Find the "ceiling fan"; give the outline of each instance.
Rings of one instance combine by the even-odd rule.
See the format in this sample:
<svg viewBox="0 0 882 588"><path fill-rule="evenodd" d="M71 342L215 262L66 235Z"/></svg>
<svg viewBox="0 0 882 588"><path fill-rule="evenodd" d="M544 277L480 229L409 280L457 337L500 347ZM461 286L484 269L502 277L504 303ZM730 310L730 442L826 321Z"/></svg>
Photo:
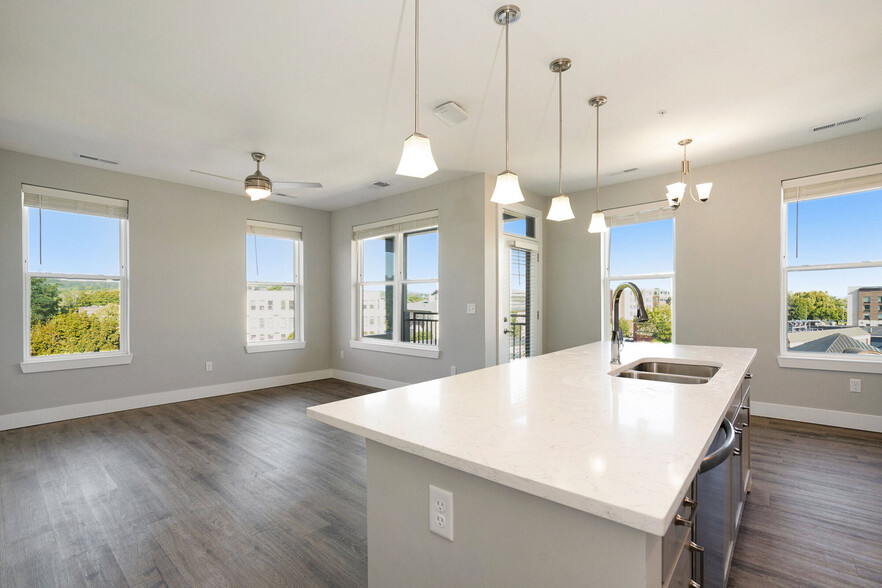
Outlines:
<svg viewBox="0 0 882 588"><path fill-rule="evenodd" d="M244 187L247 197L254 201L264 199L274 195L289 198L297 198L294 196L277 192L273 192L274 183L265 175L260 172L260 164L266 157L264 153L255 152L251 154L252 158L257 163L257 168L255 172L244 179ZM323 184L316 182L275 182L275 187L306 188L321 188ZM228 180L236 182L241 182L242 180L202 171L190 169L190 171L196 173Z"/></svg>

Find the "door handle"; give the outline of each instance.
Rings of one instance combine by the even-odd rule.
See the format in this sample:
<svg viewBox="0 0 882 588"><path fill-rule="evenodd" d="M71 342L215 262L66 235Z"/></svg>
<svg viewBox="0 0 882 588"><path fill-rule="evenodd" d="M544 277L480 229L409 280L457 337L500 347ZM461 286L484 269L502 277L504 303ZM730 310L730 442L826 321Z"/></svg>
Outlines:
<svg viewBox="0 0 882 588"><path fill-rule="evenodd" d="M504 329L503 332L503 334L508 334L511 332L508 329Z"/></svg>

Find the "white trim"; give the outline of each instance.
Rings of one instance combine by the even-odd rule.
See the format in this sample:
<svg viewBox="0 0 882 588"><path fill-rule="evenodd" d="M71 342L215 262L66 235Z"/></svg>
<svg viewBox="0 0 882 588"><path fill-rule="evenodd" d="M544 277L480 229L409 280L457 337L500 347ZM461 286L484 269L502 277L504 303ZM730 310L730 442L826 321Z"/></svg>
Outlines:
<svg viewBox="0 0 882 588"><path fill-rule="evenodd" d="M219 384L98 401L79 404L0 415L0 431L71 419L184 401L243 392L272 387L288 385L334 377L331 369L326 369L309 372Z"/></svg>
<svg viewBox="0 0 882 588"><path fill-rule="evenodd" d="M245 346L245 351L248 353L257 353L288 350L299 349L303 349L306 345L305 341L291 340L293 341L289 341L257 344L250 344Z"/></svg>
<svg viewBox="0 0 882 588"><path fill-rule="evenodd" d="M354 226L352 228L353 233L374 229L390 227L390 231L395 232L397 231L391 227L400 224L420 220L433 219L437 220L439 214L437 209L393 218Z"/></svg>
<svg viewBox="0 0 882 588"><path fill-rule="evenodd" d="M406 382L398 381L341 370L333 369L331 377L353 383L384 389L386 390L411 385Z"/></svg>
<svg viewBox="0 0 882 588"><path fill-rule="evenodd" d="M66 356L35 356L21 362L20 366L23 373L33 373L108 366L130 364L133 358L133 354L114 352L97 352L93 354L78 354Z"/></svg>
<svg viewBox="0 0 882 588"><path fill-rule="evenodd" d="M349 344L350 348L381 352L412 356L435 359L439 357L440 351L438 347L432 347L409 345L402 343L370 341L372 342L350 340Z"/></svg>
<svg viewBox="0 0 882 588"><path fill-rule="evenodd" d="M858 359L857 355L850 357L837 354L831 357L824 353L820 353L812 355L791 353L777 357L779 366L783 368L792 368L818 370L882 374L882 362L877 356L873 359Z"/></svg>
<svg viewBox="0 0 882 588"><path fill-rule="evenodd" d="M825 425L830 426L877 432L882 432L882 415L871 415L805 407L751 401L751 409L753 416L758 416Z"/></svg>

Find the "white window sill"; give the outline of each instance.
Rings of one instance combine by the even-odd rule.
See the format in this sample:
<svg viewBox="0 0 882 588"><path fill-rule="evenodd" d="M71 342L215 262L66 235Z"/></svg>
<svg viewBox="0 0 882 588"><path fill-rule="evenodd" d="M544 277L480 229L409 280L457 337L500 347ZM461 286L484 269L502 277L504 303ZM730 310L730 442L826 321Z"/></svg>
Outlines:
<svg viewBox="0 0 882 588"><path fill-rule="evenodd" d="M865 373L882 373L882 357L871 359L857 359L857 357L846 357L839 355L832 357L818 357L802 354L778 355L778 363L780 367L790 368Z"/></svg>
<svg viewBox="0 0 882 588"><path fill-rule="evenodd" d="M20 363L22 373L34 373L75 369L130 364L133 358L133 354L123 353L100 352L93 354L80 354L68 356L44 356L27 359Z"/></svg>
<svg viewBox="0 0 882 588"><path fill-rule="evenodd" d="M352 348L419 357L437 359L440 353L439 349L435 347L420 346L400 343L389 343L373 341L370 342L350 340L350 348Z"/></svg>
<svg viewBox="0 0 882 588"><path fill-rule="evenodd" d="M287 341L283 342L279 342L258 344L249 344L245 346L246 353L257 353L288 350L295 349L302 349L306 346L305 341Z"/></svg>

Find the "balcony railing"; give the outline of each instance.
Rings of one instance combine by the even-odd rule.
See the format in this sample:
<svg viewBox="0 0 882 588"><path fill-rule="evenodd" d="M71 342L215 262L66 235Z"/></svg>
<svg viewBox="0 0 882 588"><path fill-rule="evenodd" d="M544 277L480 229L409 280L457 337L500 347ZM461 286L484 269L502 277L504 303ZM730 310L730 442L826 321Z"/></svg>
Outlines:
<svg viewBox="0 0 882 588"><path fill-rule="evenodd" d="M518 359L531 356L530 333L530 327L527 320L526 310L521 311L512 311L510 315L509 332L509 356L510 360Z"/></svg>
<svg viewBox="0 0 882 588"><path fill-rule="evenodd" d="M438 342L439 322L438 313L422 311L404 311L403 325L402 342L421 344L429 346L437 346Z"/></svg>

